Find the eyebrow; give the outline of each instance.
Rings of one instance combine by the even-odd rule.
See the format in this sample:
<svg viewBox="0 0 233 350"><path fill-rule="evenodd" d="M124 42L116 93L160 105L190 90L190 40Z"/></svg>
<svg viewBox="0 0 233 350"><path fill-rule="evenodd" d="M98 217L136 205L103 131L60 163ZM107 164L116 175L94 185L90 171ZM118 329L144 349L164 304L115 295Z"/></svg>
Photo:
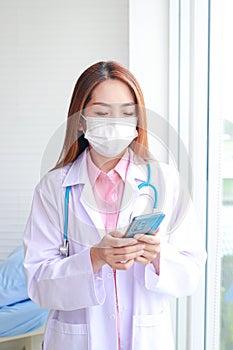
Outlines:
<svg viewBox="0 0 233 350"><path fill-rule="evenodd" d="M106 107L110 107L113 105L111 104L110 104L102 102L94 102L93 105L101 105ZM119 104L121 103L118 104L122 106L122 107L133 106L136 104L134 102L130 102L128 103ZM113 104L117 104L119 103L115 103Z"/></svg>

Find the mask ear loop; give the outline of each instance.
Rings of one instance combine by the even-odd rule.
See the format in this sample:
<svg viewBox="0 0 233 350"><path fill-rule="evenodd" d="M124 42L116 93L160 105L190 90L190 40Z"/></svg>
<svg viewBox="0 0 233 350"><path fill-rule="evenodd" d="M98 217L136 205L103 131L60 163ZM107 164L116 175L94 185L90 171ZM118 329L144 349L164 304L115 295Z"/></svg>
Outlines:
<svg viewBox="0 0 233 350"><path fill-rule="evenodd" d="M81 112L80 115L86 122L87 120L87 119Z"/></svg>

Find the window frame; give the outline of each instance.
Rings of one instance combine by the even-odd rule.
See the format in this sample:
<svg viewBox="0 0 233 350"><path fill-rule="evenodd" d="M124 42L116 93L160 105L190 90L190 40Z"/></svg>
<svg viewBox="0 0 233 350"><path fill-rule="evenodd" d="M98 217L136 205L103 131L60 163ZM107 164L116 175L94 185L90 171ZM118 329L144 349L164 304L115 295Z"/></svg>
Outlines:
<svg viewBox="0 0 233 350"><path fill-rule="evenodd" d="M169 22L170 28L169 36L170 40L169 51L170 55L169 66L170 77L169 106L169 121L177 131L180 139L183 140L191 158L192 170L192 194L193 200L200 222L203 233L203 245L206 245L207 211L207 194L208 190L207 173L208 149L206 147L208 136L209 71L209 3L198 0L193 1L181 0L170 0ZM207 293L205 280L205 276L203 276L198 289L194 295L177 301L176 328L176 349L189 350L204 349L206 345L206 307ZM180 150L180 144L176 149Z"/></svg>
<svg viewBox="0 0 233 350"><path fill-rule="evenodd" d="M157 0L153 2L158 11L168 11L168 63L167 67L168 75L168 91L162 92L167 100L167 118L170 125L177 131L177 156L178 160L182 140L188 150L192 166L192 198L197 211L203 233L203 246L207 248L208 254L207 264L198 289L195 294L189 297L179 299L176 304L172 304L173 322L177 350L194 350L198 349L219 350L220 309L220 300L219 296L220 276L219 243L220 239L219 226L219 210L220 200L218 200L221 190L218 173L212 170L219 168L218 160L215 155L220 153L220 144L214 140L220 137L217 130L221 122L214 111L217 106L216 91L214 85L218 78L214 73L214 62L213 31L212 26L219 8L215 5L218 0L207 1L199 0ZM142 4L139 0L129 1L130 29L137 30L137 19L133 17L135 12L144 13L147 6L147 22L154 23L154 29L149 33L142 25L139 30L140 34L130 32L130 54L129 67L139 73L144 59L134 54L140 50L140 44L135 39L149 37L154 46L157 47L156 38L160 29L154 20L154 12L148 10L152 6L152 1L147 0ZM159 86L156 80L155 71L146 65L144 85L148 88L152 79L155 86L154 92ZM143 51L144 58L150 54L149 48ZM164 59L167 60L167 53L164 49ZM163 8L162 3L168 6ZM161 17L166 18L163 12ZM169 139L173 136L168 134ZM151 74L148 77L148 70ZM158 63L155 59L154 64Z"/></svg>

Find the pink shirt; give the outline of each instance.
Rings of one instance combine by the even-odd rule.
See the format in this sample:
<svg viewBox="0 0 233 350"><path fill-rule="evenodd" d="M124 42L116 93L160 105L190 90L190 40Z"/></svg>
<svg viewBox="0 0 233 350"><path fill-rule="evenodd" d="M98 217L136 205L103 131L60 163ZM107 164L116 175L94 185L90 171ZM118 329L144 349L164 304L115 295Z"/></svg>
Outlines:
<svg viewBox="0 0 233 350"><path fill-rule="evenodd" d="M106 173L100 170L93 162L90 155L90 152L88 152L87 157L87 167L89 179L92 187L96 202L98 208L101 214L104 224L106 232L110 232L116 230L118 217L122 199L129 161L129 154L128 149L120 160L115 167L115 168ZM117 321L118 341L118 349L120 350L120 322L118 300L117 288L116 279L116 272L114 269L114 276L116 296Z"/></svg>
<svg viewBox="0 0 233 350"><path fill-rule="evenodd" d="M115 168L106 173L100 170L93 162L90 155L90 152L88 152L87 157L87 166L88 174L93 191L97 206L101 214L106 232L110 232L116 229L118 217L122 199L129 161L129 154L128 149L120 160L115 167Z"/></svg>

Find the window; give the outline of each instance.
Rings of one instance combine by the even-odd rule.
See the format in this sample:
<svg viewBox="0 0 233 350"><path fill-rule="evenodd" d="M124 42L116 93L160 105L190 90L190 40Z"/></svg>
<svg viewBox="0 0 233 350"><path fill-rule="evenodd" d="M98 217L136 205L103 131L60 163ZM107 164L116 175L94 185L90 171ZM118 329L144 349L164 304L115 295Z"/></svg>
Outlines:
<svg viewBox="0 0 233 350"><path fill-rule="evenodd" d="M146 93L146 98L154 110L167 119L184 143L191 159L193 180L193 200L197 210L203 232L203 244L206 244L208 255L205 274L195 295L181 299L173 307L176 350L228 350L233 348L233 232L232 228L233 200L233 132L232 85L233 77L232 66L233 58L230 48L232 40L231 35L233 28L231 16L233 12L232 0L183 0L147 1L142 5L140 1L130 1L130 26L131 30L130 43L130 65L142 78ZM139 19L146 15L146 25L138 27ZM159 100L164 102L164 108L156 100L159 90L162 95ZM160 16L161 22L156 21L158 12ZM162 74L158 75L158 66ZM179 153L179 143L177 148Z"/></svg>
<svg viewBox="0 0 233 350"><path fill-rule="evenodd" d="M221 229L222 238L221 255L221 267L220 312L220 350L229 350L233 348L233 226L232 222L233 206L233 111L231 93L232 95L232 87L233 71L232 67L233 53L230 45L233 28L232 20L231 16L233 9L232 1L223 0L223 21L222 44L222 90L222 127L222 172L221 170L222 186Z"/></svg>

